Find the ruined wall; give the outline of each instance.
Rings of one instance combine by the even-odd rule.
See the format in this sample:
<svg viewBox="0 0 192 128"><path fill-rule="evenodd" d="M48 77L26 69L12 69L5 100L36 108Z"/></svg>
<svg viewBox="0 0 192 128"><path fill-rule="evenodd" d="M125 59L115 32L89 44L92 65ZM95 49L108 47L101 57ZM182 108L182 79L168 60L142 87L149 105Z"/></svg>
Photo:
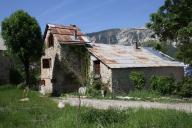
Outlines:
<svg viewBox="0 0 192 128"><path fill-rule="evenodd" d="M4 56L3 57L3 52L0 51L0 86L1 84L5 84L9 83L9 75L10 65L11 67L10 59L8 57Z"/></svg>
<svg viewBox="0 0 192 128"><path fill-rule="evenodd" d="M150 67L146 68L136 68L118 69L112 69L112 88L114 92L127 92L132 89L133 89L133 82L132 84L129 78L129 74L130 76L131 71L136 71L143 72L146 80L146 89L149 85L149 81L150 77L154 75L167 76L172 76L178 81L182 79L184 75L184 72L183 67Z"/></svg>

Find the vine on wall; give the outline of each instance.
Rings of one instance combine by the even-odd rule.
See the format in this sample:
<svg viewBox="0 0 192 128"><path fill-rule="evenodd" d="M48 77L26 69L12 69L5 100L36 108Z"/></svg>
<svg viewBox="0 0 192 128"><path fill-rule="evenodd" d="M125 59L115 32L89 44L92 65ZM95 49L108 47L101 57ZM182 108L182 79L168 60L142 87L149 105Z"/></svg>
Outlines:
<svg viewBox="0 0 192 128"><path fill-rule="evenodd" d="M90 58L90 56L85 46L83 45L62 45L62 49L61 58L62 65L65 69L65 71L67 74L68 79L71 79L73 82L81 84L83 86L84 86L87 80L89 72Z"/></svg>

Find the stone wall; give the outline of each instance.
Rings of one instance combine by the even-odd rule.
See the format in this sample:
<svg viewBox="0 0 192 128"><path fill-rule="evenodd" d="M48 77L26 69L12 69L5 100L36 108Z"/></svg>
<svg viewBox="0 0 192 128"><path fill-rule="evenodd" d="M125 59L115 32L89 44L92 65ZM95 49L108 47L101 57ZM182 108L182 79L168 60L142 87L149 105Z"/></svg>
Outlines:
<svg viewBox="0 0 192 128"><path fill-rule="evenodd" d="M100 69L101 81L106 84L112 85L112 72L110 68L109 68L104 64L101 62L100 63ZM89 73L90 71L89 75L93 77L94 67L94 66L93 62L98 59L92 55L90 55L90 62ZM111 87L112 87L111 85L109 88L111 91Z"/></svg>
<svg viewBox="0 0 192 128"><path fill-rule="evenodd" d="M0 57L0 86L1 84L5 84L9 83L9 72L11 64L10 63L10 59L8 57L4 56L3 57L3 52L1 52Z"/></svg>
<svg viewBox="0 0 192 128"><path fill-rule="evenodd" d="M149 85L149 81L150 77L154 75L165 76L173 76L177 81L181 80L184 76L184 71L183 67L149 67L145 68L136 68L118 69L112 69L112 88L114 92L127 92L132 89L133 89L133 82L132 84L129 78L129 76L132 70L133 71L143 72L146 80L146 89Z"/></svg>
<svg viewBox="0 0 192 128"><path fill-rule="evenodd" d="M48 49L48 40L50 32L51 31L48 31L46 36L45 39L45 43L44 41L45 47L44 54L41 59L41 80L44 80L45 81L46 93L52 93L53 91L52 83L51 80L53 76L52 77L53 71L55 58L56 54L59 54L60 53L60 49L58 44L56 40L54 39L56 38L53 38L54 42L54 46L53 47L49 47ZM47 59L50 58L51 60L51 67L49 68L43 68L43 64L42 61L43 59Z"/></svg>
<svg viewBox="0 0 192 128"><path fill-rule="evenodd" d="M100 67L101 79L103 83L107 83L111 84L111 78L112 74L111 69L107 67L107 66L102 63L100 63Z"/></svg>
<svg viewBox="0 0 192 128"><path fill-rule="evenodd" d="M61 59L56 59L55 62L55 68L53 72L54 75L57 80L57 85L59 85L61 90L64 92L68 92L77 91L80 86L83 86L87 78L87 59L89 58L86 58L87 51L86 51L84 46L72 45L61 45Z"/></svg>

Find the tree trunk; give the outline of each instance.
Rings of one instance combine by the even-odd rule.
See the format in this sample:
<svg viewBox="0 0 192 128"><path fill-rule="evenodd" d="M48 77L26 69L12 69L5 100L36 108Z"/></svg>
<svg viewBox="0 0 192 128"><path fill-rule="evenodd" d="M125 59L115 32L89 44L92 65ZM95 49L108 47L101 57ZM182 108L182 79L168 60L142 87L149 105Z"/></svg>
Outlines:
<svg viewBox="0 0 192 128"><path fill-rule="evenodd" d="M27 60L24 64L25 74L26 86L30 87L30 77L29 66L29 62Z"/></svg>
<svg viewBox="0 0 192 128"><path fill-rule="evenodd" d="M26 98L28 95L29 90L30 86L30 73L29 69L30 65L29 61L23 61L24 66L25 76L26 85L24 91L23 89L23 93L22 98Z"/></svg>

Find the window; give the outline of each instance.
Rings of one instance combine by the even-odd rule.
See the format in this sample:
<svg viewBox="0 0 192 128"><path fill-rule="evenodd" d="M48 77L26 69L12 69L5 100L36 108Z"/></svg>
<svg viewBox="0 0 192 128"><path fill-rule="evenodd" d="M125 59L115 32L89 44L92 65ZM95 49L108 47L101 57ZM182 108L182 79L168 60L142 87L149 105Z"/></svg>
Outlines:
<svg viewBox="0 0 192 128"><path fill-rule="evenodd" d="M40 80L40 85L45 85L45 80Z"/></svg>
<svg viewBox="0 0 192 128"><path fill-rule="evenodd" d="M94 71L95 75L100 75L100 62L101 61L97 60L92 62L94 62Z"/></svg>
<svg viewBox="0 0 192 128"><path fill-rule="evenodd" d="M54 43L54 41L53 34L50 34L48 40L48 47L53 47Z"/></svg>
<svg viewBox="0 0 192 128"><path fill-rule="evenodd" d="M42 60L43 64L43 68L50 68L51 66L51 59L50 58L48 59L44 59Z"/></svg>

